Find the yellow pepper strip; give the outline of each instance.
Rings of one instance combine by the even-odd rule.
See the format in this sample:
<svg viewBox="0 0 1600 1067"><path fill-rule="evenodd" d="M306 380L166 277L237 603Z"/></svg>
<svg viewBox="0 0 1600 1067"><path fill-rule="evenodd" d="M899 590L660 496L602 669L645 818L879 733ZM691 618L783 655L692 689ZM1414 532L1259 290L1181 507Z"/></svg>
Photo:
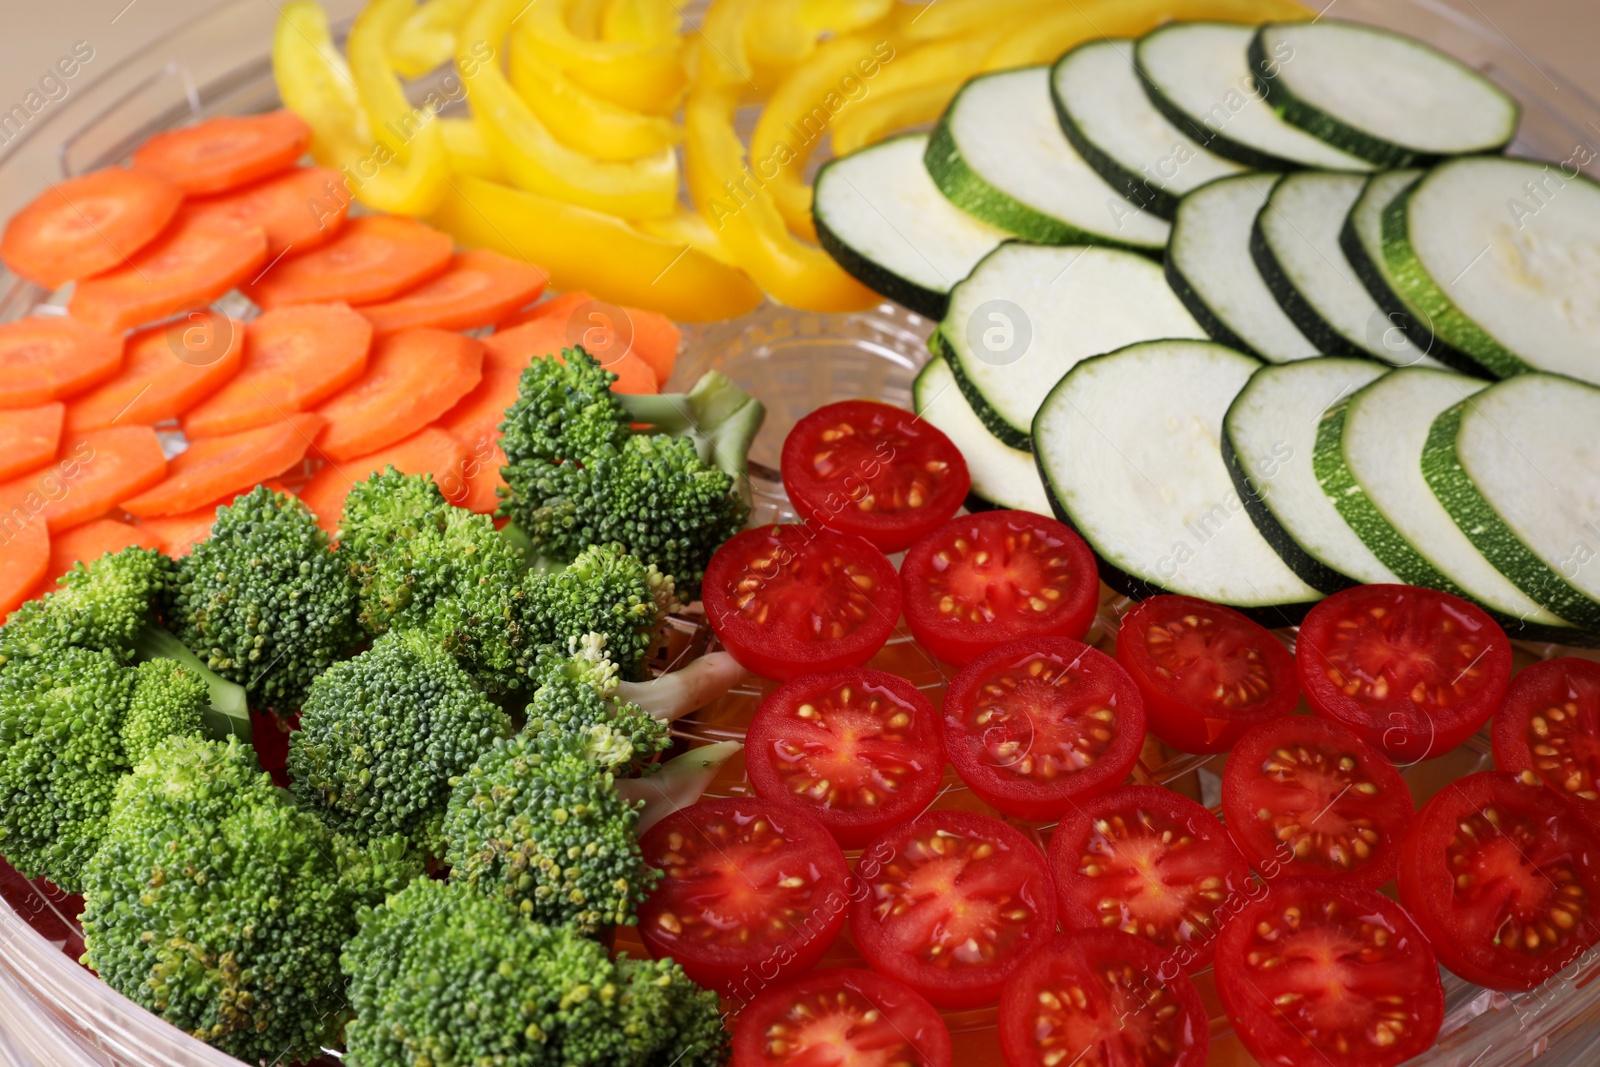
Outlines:
<svg viewBox="0 0 1600 1067"><path fill-rule="evenodd" d="M984 69L993 71L1053 61L1068 49L1085 41L1105 37L1137 37L1171 20L1207 20L1241 22L1288 21L1309 18L1313 13L1292 0L1084 0L1070 9L1060 9L1013 31L990 53Z"/></svg>
<svg viewBox="0 0 1600 1067"><path fill-rule="evenodd" d="M802 0L764 0L752 12L746 27L746 52L753 67L752 78L760 86L770 85L784 77L789 71L812 55L817 48L817 32L802 25L800 20Z"/></svg>
<svg viewBox="0 0 1600 1067"><path fill-rule="evenodd" d="M641 231L678 245L688 245L731 267L739 266L732 254L700 215L694 211L684 210L665 218L638 220L632 223Z"/></svg>
<svg viewBox="0 0 1600 1067"><path fill-rule="evenodd" d="M601 40L601 22L604 12L605 0L571 0L571 5L567 12L566 20L568 25L575 34L581 38L589 40Z"/></svg>
<svg viewBox="0 0 1600 1067"><path fill-rule="evenodd" d="M622 220L578 206L481 179L458 175L430 222L470 247L487 247L546 268L555 288L568 291L581 289L618 304L657 311L679 321L714 321L746 314L761 303L761 293L746 275L683 243L649 236Z"/></svg>
<svg viewBox="0 0 1600 1067"><path fill-rule="evenodd" d="M632 42L587 40L574 33L566 20L567 0L534 0L516 19L515 32L526 35L535 56L562 69L580 87L631 110L658 115L671 115L677 108L688 80L678 42L651 45Z"/></svg>
<svg viewBox="0 0 1600 1067"><path fill-rule="evenodd" d="M346 44L347 57L368 122L377 141L392 153L403 166L392 169L396 185L389 210L397 214L420 215L430 213L442 198L450 168L449 158L437 120L437 112L448 100L442 94L425 102L424 107L413 107L389 61L387 45L394 32L415 9L413 0L372 0L353 23Z"/></svg>
<svg viewBox="0 0 1600 1067"><path fill-rule="evenodd" d="M608 0L601 22L601 39L606 41L629 42L651 45L675 45L682 32L683 19L680 10L669 0Z"/></svg>
<svg viewBox="0 0 1600 1067"><path fill-rule="evenodd" d="M395 30L388 43L389 58L396 72L406 79L419 78L447 62L453 57L455 49L455 31L471 7L473 0L427 0Z"/></svg>
<svg viewBox="0 0 1600 1067"><path fill-rule="evenodd" d="M503 43L517 13L527 0L479 0L459 32L457 62L468 89L474 115L487 145L511 181L524 189L625 218L644 218L671 215L676 209L679 186L677 160L671 148L631 162L596 160L562 144L519 97L498 66L497 57L484 62L472 43L488 42L491 48Z"/></svg>
<svg viewBox="0 0 1600 1067"><path fill-rule="evenodd" d="M802 25L818 34L844 35L877 23L892 13L896 5L895 0L801 0L800 20Z"/></svg>
<svg viewBox="0 0 1600 1067"><path fill-rule="evenodd" d="M681 128L666 118L634 112L577 87L559 69L533 56L525 38L513 33L508 43L508 64L511 81L534 115L564 144L596 159L619 161L636 159L666 150L681 140Z"/></svg>
<svg viewBox="0 0 1600 1067"><path fill-rule="evenodd" d="M476 123L469 119L440 119L440 126L450 160L452 170L457 173L471 175L495 181L504 181L504 174L498 162L489 150Z"/></svg>
<svg viewBox="0 0 1600 1067"><path fill-rule="evenodd" d="M1030 23L1041 14L1074 6L1057 0L934 0L914 7L902 7L897 20L897 30L902 39L912 42L952 39L970 33L988 31L1000 26L1020 29ZM1133 0L1132 6L1137 6L1138 0Z"/></svg>
<svg viewBox="0 0 1600 1067"><path fill-rule="evenodd" d="M836 154L843 155L881 140L900 131L937 120L967 79L963 78L907 89L897 93L869 97L860 108L841 114L833 129L831 147Z"/></svg>

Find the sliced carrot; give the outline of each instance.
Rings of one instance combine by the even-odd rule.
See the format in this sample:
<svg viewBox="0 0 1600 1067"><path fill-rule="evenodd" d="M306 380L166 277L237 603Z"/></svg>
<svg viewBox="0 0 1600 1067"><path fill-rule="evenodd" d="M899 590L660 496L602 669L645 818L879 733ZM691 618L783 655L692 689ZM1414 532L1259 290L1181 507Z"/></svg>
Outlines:
<svg viewBox="0 0 1600 1067"><path fill-rule="evenodd" d="M167 465L157 434L148 427L130 426L107 428L69 437L63 444L57 462L0 485L0 521L9 527L20 516L44 520L53 535L107 514L123 502L163 480Z"/></svg>
<svg viewBox="0 0 1600 1067"><path fill-rule="evenodd" d="M342 173L326 168L300 167L220 196L191 201L185 209L208 226L237 232L257 228L265 232L269 260L292 250L306 252L334 238L344 228L351 199Z"/></svg>
<svg viewBox="0 0 1600 1067"><path fill-rule="evenodd" d="M183 210L166 233L117 270L80 282L68 306L70 313L86 324L118 332L209 303L255 276L266 258L266 238L259 229L236 233L205 226L204 221Z"/></svg>
<svg viewBox="0 0 1600 1067"><path fill-rule="evenodd" d="M620 324L616 320L626 320L620 329L628 340L628 351L638 356L651 366L659 384L664 384L672 371L681 342L681 332L671 319L656 312L598 302L590 293L580 290L570 292L527 308L501 321L497 329L504 331L529 322L546 319L559 319L568 323L568 344L581 343L596 348L590 353L603 360L608 350L608 338ZM598 304L587 312L582 311L587 304Z"/></svg>
<svg viewBox="0 0 1600 1067"><path fill-rule="evenodd" d="M90 392L73 400L67 410L66 429L84 431L114 425L150 425L175 418L218 390L238 373L242 360L245 325L209 309L201 309L167 326L154 327L129 336L122 372Z"/></svg>
<svg viewBox="0 0 1600 1067"><path fill-rule="evenodd" d="M544 270L489 250L472 250L455 255L447 271L387 302L363 306L361 310L380 336L413 326L463 330L494 325L511 312L538 298L548 281Z"/></svg>
<svg viewBox="0 0 1600 1067"><path fill-rule="evenodd" d="M150 137L133 153L133 169L155 174L179 186L189 196L203 196L237 188L288 169L305 153L312 133L308 125L291 111L279 110L260 115L219 117Z"/></svg>
<svg viewBox="0 0 1600 1067"><path fill-rule="evenodd" d="M14 526L8 514L0 531L0 618L12 612L28 599L48 571L51 559L51 540L43 521L26 520Z"/></svg>
<svg viewBox="0 0 1600 1067"><path fill-rule="evenodd" d="M595 298L586 291L575 290L528 307L501 321L498 328L504 330L535 320L549 317L570 318L577 309L585 304L594 302Z"/></svg>
<svg viewBox="0 0 1600 1067"><path fill-rule="evenodd" d="M490 514L496 510L500 501L498 490L507 486L500 470L509 462L498 444L488 446L486 455L480 456L475 453L470 455L464 468L466 492L458 499L450 500L457 506L482 514Z"/></svg>
<svg viewBox="0 0 1600 1067"><path fill-rule="evenodd" d="M123 363L123 339L120 335L93 329L66 318L29 317L0 325L0 408L29 407L74 395L115 375Z"/></svg>
<svg viewBox="0 0 1600 1067"><path fill-rule="evenodd" d="M29 408L0 410L0 480L8 479L43 466L55 458L60 442L66 409L60 402Z"/></svg>
<svg viewBox="0 0 1600 1067"><path fill-rule="evenodd" d="M293 306L266 312L245 326L243 365L239 373L217 392L191 409L182 420L185 433L197 437L219 436L267 425L320 403L359 380L367 369L373 331L367 320L344 304Z"/></svg>
<svg viewBox="0 0 1600 1067"><path fill-rule="evenodd" d="M209 538L215 522L218 508L231 504L238 494L230 494L204 506L180 515L144 518L139 519L138 528L157 540L161 551L174 558L190 554L194 545ZM274 481L262 483L277 492L288 492L282 485Z"/></svg>
<svg viewBox="0 0 1600 1067"><path fill-rule="evenodd" d="M452 408L437 420L436 425L456 438L474 455L495 445L499 438L499 424L504 420L505 412L517 399L521 375L529 360L507 352L490 344L486 338L482 377L478 385Z"/></svg>
<svg viewBox="0 0 1600 1067"><path fill-rule="evenodd" d="M484 345L504 358L517 361L524 367L530 359L552 356L559 358L561 351L575 343L569 338L568 323L564 318L551 316L534 320L508 330L498 330L484 340ZM599 352L587 349L605 368L619 377L612 387L614 392L626 394L651 394L659 392L659 384L651 367L640 358L629 352L607 353L615 334L597 329L585 338L591 343L598 341Z"/></svg>
<svg viewBox="0 0 1600 1067"><path fill-rule="evenodd" d="M149 531L114 519L98 519L66 531L51 539L49 567L43 580L53 586L60 577L71 571L77 562L91 564L105 555L135 546L155 550L162 548L160 540Z"/></svg>
<svg viewBox="0 0 1600 1067"><path fill-rule="evenodd" d="M171 516L185 513L227 494L240 492L290 468L304 459L325 422L321 416L308 413L293 414L271 425L222 437L196 439L187 450L170 461L166 480L121 504L124 510L137 517Z"/></svg>
<svg viewBox="0 0 1600 1067"><path fill-rule="evenodd" d="M630 320L632 335L631 353L650 365L660 386L664 386L674 369L682 339L682 332L671 319L661 313L635 308L626 309Z"/></svg>
<svg viewBox="0 0 1600 1067"><path fill-rule="evenodd" d="M319 451L334 463L364 455L408 437L437 419L477 386L481 378L484 347L479 341L458 333L422 328L405 330L380 340L375 346L366 376L318 409L329 423L318 442Z"/></svg>
<svg viewBox="0 0 1600 1067"><path fill-rule="evenodd" d="M12 217L0 239L0 258L16 273L51 289L122 266L162 232L178 210L184 195L179 187L157 176L113 167L55 184Z"/></svg>
<svg viewBox="0 0 1600 1067"><path fill-rule="evenodd" d="M452 249L451 237L412 219L393 216L370 215L352 219L333 241L305 253L286 256L244 290L264 310L296 304L335 302L366 304L384 301L443 272L449 265Z"/></svg>
<svg viewBox="0 0 1600 1067"><path fill-rule="evenodd" d="M345 497L355 483L392 466L406 474L431 474L447 495L461 496L462 470L467 452L455 438L441 430L430 427L398 443L364 456L325 466L304 486L299 495L316 516L322 528L333 534L339 526Z"/></svg>

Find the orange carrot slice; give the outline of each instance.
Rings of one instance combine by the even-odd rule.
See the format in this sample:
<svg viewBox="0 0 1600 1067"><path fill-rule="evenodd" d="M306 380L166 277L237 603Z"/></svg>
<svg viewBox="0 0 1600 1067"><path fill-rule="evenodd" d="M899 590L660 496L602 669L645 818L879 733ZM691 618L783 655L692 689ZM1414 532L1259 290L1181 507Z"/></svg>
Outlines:
<svg viewBox="0 0 1600 1067"><path fill-rule="evenodd" d="M360 312L370 320L379 336L407 328L422 327L462 330L494 325L508 314L538 297L549 280L542 269L486 249L457 253L447 271L390 301L363 306Z"/></svg>
<svg viewBox="0 0 1600 1067"><path fill-rule="evenodd" d="M500 471L509 462L497 443L488 447L486 455L470 454L464 468L466 491L460 498L450 500L457 506L482 514L492 514L497 508L500 501L498 490L507 486Z"/></svg>
<svg viewBox="0 0 1600 1067"><path fill-rule="evenodd" d="M372 215L352 219L338 236L318 249L284 257L244 290L264 310L304 303L345 302L353 305L382 302L445 271L451 259L452 238L424 224L408 218Z"/></svg>
<svg viewBox="0 0 1600 1067"><path fill-rule="evenodd" d="M0 485L0 523L11 529L19 519L45 521L52 535L106 515L123 502L163 480L167 465L158 436L148 427L129 426L108 428L70 437L63 444L57 462Z"/></svg>
<svg viewBox="0 0 1600 1067"><path fill-rule="evenodd" d="M547 317L570 318L577 309L585 304L594 302L595 298L586 291L575 290L526 308L503 320L499 325L499 329L506 330L524 323Z"/></svg>
<svg viewBox="0 0 1600 1067"><path fill-rule="evenodd" d="M305 485L299 495L317 517L320 526L331 534L335 533L340 523L345 498L353 484L392 466L406 474L431 474L449 500L453 495L457 501L463 496L462 468L467 456L461 444L442 430L430 427L394 445L357 458L326 466Z"/></svg>
<svg viewBox="0 0 1600 1067"><path fill-rule="evenodd" d="M92 564L103 556L133 546L156 550L162 547L160 540L149 531L114 519L98 519L74 528L51 538L49 567L42 581L53 587L59 578L71 571L76 563Z"/></svg>
<svg viewBox="0 0 1600 1067"><path fill-rule="evenodd" d="M266 425L320 403L360 379L367 369L373 331L367 320L344 304L294 306L267 312L245 325L243 367L230 382L186 413L182 422L185 433L195 437L221 436Z"/></svg>
<svg viewBox="0 0 1600 1067"><path fill-rule="evenodd" d="M517 398L521 374L527 365L528 360L491 345L492 337L485 341L482 377L478 385L452 408L437 420L436 425L460 441L472 456L484 455L499 439L499 425L504 419L505 412Z"/></svg>
<svg viewBox="0 0 1600 1067"><path fill-rule="evenodd" d="M222 496L244 490L283 472L303 460L325 423L321 416L302 412L270 425L223 437L198 439L170 462L166 479L152 488L122 503L124 510L137 517L171 516L188 512Z"/></svg>
<svg viewBox="0 0 1600 1067"><path fill-rule="evenodd" d="M502 357L525 366L529 360L549 356L560 358L561 351L574 343L569 337L568 321L562 317L551 316L534 320L508 330L499 330L484 339L484 345ZM598 344L599 352L586 348L605 368L619 377L612 387L614 392L626 394L651 394L659 392L659 384L651 367L640 358L626 351L613 351L614 333L597 328L586 333L585 341Z"/></svg>
<svg viewBox="0 0 1600 1067"><path fill-rule="evenodd" d="M122 266L162 232L178 210L184 195L179 187L157 176L118 168L109 168L55 184L11 218L0 240L0 258L17 274L51 289Z"/></svg>
<svg viewBox="0 0 1600 1067"><path fill-rule="evenodd" d="M191 201L185 210L207 226L235 232L258 228L266 235L269 261L291 250L306 252L334 238L344 228L351 198L341 172L324 168L297 168L220 196Z"/></svg>
<svg viewBox="0 0 1600 1067"><path fill-rule="evenodd" d="M626 312L630 320L632 341L629 351L640 358L652 368L659 386L664 386L670 377L675 366L682 340L681 330L671 319L660 313L636 308L627 308Z"/></svg>
<svg viewBox="0 0 1600 1067"><path fill-rule="evenodd" d="M168 326L154 327L129 336L122 372L90 392L74 400L67 411L66 428L78 432L114 425L149 425L175 418L218 390L240 371L246 325L208 309L201 309Z"/></svg>
<svg viewBox="0 0 1600 1067"><path fill-rule="evenodd" d="M334 463L364 455L408 437L447 412L481 381L484 346L471 337L439 330L423 328L401 331L376 343L366 376L318 409L329 423L318 442L319 451Z"/></svg>
<svg viewBox="0 0 1600 1067"><path fill-rule="evenodd" d="M114 376L123 363L123 339L119 335L92 329L66 318L29 317L0 325L0 408L28 407L71 396Z"/></svg>
<svg viewBox="0 0 1600 1067"><path fill-rule="evenodd" d="M138 528L157 540L162 551L173 558L188 555L196 544L208 539L215 523L217 509L232 503L238 494L230 494L205 506L180 515L144 518L139 519ZM277 492L288 492L282 485L274 481L262 483Z"/></svg>
<svg viewBox="0 0 1600 1067"><path fill-rule="evenodd" d="M51 540L43 521L27 521L16 527L8 520L0 531L0 617L9 614L27 600L48 571L51 558Z"/></svg>
<svg viewBox="0 0 1600 1067"><path fill-rule="evenodd" d="M236 233L209 227L184 210L166 233L117 270L80 282L68 306L71 314L90 326L119 331L207 304L255 276L266 258L266 238L259 229Z"/></svg>
<svg viewBox="0 0 1600 1067"><path fill-rule="evenodd" d="M63 428L65 408L60 402L29 408L0 410L0 482L48 464L56 456Z"/></svg>
<svg viewBox="0 0 1600 1067"><path fill-rule="evenodd" d="M305 153L311 134L309 126L291 111L280 110L247 117L224 116L151 136L133 155L133 169L159 176L179 186L187 195L200 196L231 190L288 169Z"/></svg>

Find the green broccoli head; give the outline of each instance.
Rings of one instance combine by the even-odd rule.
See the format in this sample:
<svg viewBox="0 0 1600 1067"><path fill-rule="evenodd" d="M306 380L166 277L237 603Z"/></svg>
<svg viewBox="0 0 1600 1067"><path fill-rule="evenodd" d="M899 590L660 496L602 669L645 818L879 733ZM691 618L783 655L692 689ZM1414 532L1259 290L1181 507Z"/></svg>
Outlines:
<svg viewBox="0 0 1600 1067"><path fill-rule="evenodd" d="M200 736L204 729L203 712L210 704L210 691L206 678L171 659L150 659L137 664L130 703L120 725L119 734L128 766L135 765L169 737L184 735Z"/></svg>
<svg viewBox="0 0 1600 1067"><path fill-rule="evenodd" d="M614 786L614 776L594 761L584 738L524 732L497 744L458 781L451 793L444 828L452 877L476 885L490 895L514 903L534 921L572 925L586 931L629 921L660 876L643 860L635 832L639 805L621 800Z"/></svg>
<svg viewBox="0 0 1600 1067"><path fill-rule="evenodd" d="M360 931L343 955L355 1017L345 1032L350 1067L492 1064L517 1067L718 1067L726 1061L726 1043L715 994L693 985L673 961L643 961L624 956L612 960L604 947L568 929L529 923L512 908L461 883L418 880L363 917Z"/></svg>
<svg viewBox="0 0 1600 1067"><path fill-rule="evenodd" d="M583 549L564 570L532 576L528 602L534 628L558 645L593 632L605 636L607 654L629 681L642 678L645 656L663 619L679 607L673 578L630 554L619 544L598 544Z"/></svg>
<svg viewBox="0 0 1600 1067"><path fill-rule="evenodd" d="M618 375L606 370L581 347L563 350L561 357L534 358L521 375L518 398L506 412L501 426L501 447L511 463L558 463L578 460L602 446L619 446L631 433L631 418L610 390Z"/></svg>
<svg viewBox="0 0 1600 1067"><path fill-rule="evenodd" d="M537 687L526 709L526 733L576 740L595 763L620 775L643 771L656 756L671 745L669 725L633 703L616 700L617 670L607 657L608 646L604 635L591 634L569 642L567 653L551 647L540 657L536 678Z"/></svg>
<svg viewBox="0 0 1600 1067"><path fill-rule="evenodd" d="M481 694L454 658L421 633L397 630L379 638L369 650L329 668L313 682L301 712L300 729L290 735L288 769L294 793L317 810L330 827L361 842L379 835L402 834L435 855L443 852L440 830L452 779L464 773L496 740L512 732L506 714Z"/></svg>
<svg viewBox="0 0 1600 1067"><path fill-rule="evenodd" d="M220 510L211 536L180 561L165 614L170 629L215 672L242 685L261 704L286 711L297 707L312 679L340 657L360 637L356 619L356 587L344 562L329 551L328 538L308 509L294 497L260 486Z"/></svg>
<svg viewBox="0 0 1600 1067"><path fill-rule="evenodd" d="M339 535L340 544L353 568L362 573L397 546L401 546L424 530L438 528L449 505L430 474L406 475L389 465L383 472L374 474L352 486L344 502Z"/></svg>
<svg viewBox="0 0 1600 1067"><path fill-rule="evenodd" d="M153 609L172 578L172 561L159 552L132 546L86 565L80 562L59 581L57 588L44 597L24 604L0 631L0 664L22 656L38 655L68 646L127 653L142 629L152 621Z"/></svg>

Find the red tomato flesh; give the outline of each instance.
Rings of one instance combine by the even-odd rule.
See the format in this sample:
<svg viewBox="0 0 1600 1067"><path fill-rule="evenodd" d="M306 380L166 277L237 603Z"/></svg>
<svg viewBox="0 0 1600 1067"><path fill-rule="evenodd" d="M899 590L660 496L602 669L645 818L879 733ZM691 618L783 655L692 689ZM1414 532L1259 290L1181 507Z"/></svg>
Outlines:
<svg viewBox="0 0 1600 1067"><path fill-rule="evenodd" d="M970 1008L994 1003L1006 978L1034 948L1050 939L1056 926L1056 903L1044 856L1022 833L995 819L969 812L939 811L928 814L882 837L864 852L855 869L861 885L852 893L851 928L856 945L873 969L902 981L940 1008Z"/></svg>
<svg viewBox="0 0 1600 1067"><path fill-rule="evenodd" d="M1031 512L1000 510L956 517L919 539L907 553L901 567L902 594L908 622L917 642L940 659L961 667L1005 641L1032 636L1084 637L1093 621L1099 600L1099 580L1094 555L1082 538L1063 523Z"/></svg>
<svg viewBox="0 0 1600 1067"><path fill-rule="evenodd" d="M1132 677L1143 694L1148 730L1166 744L1188 753L1212 753L1230 750L1243 732L1255 724L1289 715L1301 699L1293 655L1264 627L1236 611L1188 596L1158 595L1139 602L1121 620L1115 656Z"/></svg>
<svg viewBox="0 0 1600 1067"><path fill-rule="evenodd" d="M894 979L861 969L832 968L814 971L763 991L740 1015L733 1037L733 1067L950 1067L952 1059L950 1034L943 1020L925 998Z"/></svg>
<svg viewBox="0 0 1600 1067"><path fill-rule="evenodd" d="M1515 773L1532 771L1550 788L1573 804L1590 822L1600 827L1600 663L1573 657L1563 657L1531 665L1512 679L1505 702L1495 714L1492 739L1495 768Z"/></svg>

